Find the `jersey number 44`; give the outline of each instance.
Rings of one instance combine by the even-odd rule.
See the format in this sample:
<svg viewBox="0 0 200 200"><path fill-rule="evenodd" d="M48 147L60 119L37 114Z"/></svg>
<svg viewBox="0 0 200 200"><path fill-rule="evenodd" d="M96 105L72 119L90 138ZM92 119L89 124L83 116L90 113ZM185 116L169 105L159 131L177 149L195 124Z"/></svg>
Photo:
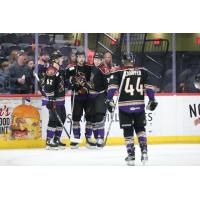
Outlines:
<svg viewBox="0 0 200 200"><path fill-rule="evenodd" d="M129 77L127 77L125 81L125 86L124 91L128 94L132 96L134 96L134 92L136 91L138 93L142 96L144 95L144 88L142 83L141 85L141 77L137 77L136 82L136 84L130 83L131 82L131 78Z"/></svg>

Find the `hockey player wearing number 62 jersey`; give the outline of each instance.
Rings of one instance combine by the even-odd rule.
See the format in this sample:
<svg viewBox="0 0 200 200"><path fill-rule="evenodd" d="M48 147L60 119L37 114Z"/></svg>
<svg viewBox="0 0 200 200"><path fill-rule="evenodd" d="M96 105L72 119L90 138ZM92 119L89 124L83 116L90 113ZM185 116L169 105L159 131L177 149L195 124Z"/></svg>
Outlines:
<svg viewBox="0 0 200 200"><path fill-rule="evenodd" d="M46 95L46 97L43 101L43 105L47 105L46 106L49 111L49 118L47 130L47 136L46 145L47 149L64 149L66 145L60 141L61 136L63 128L62 125L56 115L56 111L57 113L61 119L63 125L66 119L65 100L65 75L64 71L59 67L62 65L63 61L63 56L61 52L60 51L56 51L52 53L51 58L51 63L46 72L44 79L44 91Z"/></svg>
<svg viewBox="0 0 200 200"><path fill-rule="evenodd" d="M147 149L147 139L145 129L146 124L145 111L144 92L145 90L149 98L148 109L152 110L152 111L156 108L157 104L155 100L154 93L154 87L151 85L149 83L147 71L142 68L135 66L135 61L134 54L130 53L123 56L122 61L124 67L121 67L121 69L111 74L108 88L108 92L107 99L108 97L107 106L109 111L112 112L114 107L113 96L115 92L119 89L122 83L121 91L118 104L119 108L119 114L120 126L123 130L128 156L125 160L128 165L135 165L135 158L134 135L134 131L136 133L141 151L141 160L144 164L148 160Z"/></svg>

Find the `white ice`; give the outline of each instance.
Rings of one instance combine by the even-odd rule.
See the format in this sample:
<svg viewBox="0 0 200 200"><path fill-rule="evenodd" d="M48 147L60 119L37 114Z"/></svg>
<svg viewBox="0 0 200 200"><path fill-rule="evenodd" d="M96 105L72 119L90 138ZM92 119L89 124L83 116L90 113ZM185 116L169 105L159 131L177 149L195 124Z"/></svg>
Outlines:
<svg viewBox="0 0 200 200"><path fill-rule="evenodd" d="M126 151L125 146L108 146L101 150L90 150L84 147L77 149L73 150L68 147L64 150L55 151L42 149L32 149L4 150L0 150L0 166L6 165L13 166L31 166L35 165L39 166L66 165L81 166L85 165L92 166L90 165L103 166L125 166L126 164L124 160L126 156ZM200 144L173 144L169 145L148 145L149 157L148 166L170 166L168 165L179 166L200 165ZM136 145L136 165L138 166L142 165L140 159L140 153L139 146Z"/></svg>

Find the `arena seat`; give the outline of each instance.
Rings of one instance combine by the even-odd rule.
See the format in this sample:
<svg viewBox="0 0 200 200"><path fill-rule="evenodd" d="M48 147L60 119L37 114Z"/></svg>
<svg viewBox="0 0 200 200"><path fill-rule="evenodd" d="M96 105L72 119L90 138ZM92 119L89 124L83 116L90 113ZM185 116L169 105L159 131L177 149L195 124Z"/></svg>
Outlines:
<svg viewBox="0 0 200 200"><path fill-rule="evenodd" d="M39 44L48 44L49 46L50 42L50 39L49 35L43 34L41 35L39 35Z"/></svg>
<svg viewBox="0 0 200 200"><path fill-rule="evenodd" d="M64 56L69 56L72 51L71 47L65 46L63 47L62 47L59 49Z"/></svg>
<svg viewBox="0 0 200 200"><path fill-rule="evenodd" d="M32 35L33 34L23 34L25 35L21 35L19 38L19 43L31 44L34 43L34 39Z"/></svg>

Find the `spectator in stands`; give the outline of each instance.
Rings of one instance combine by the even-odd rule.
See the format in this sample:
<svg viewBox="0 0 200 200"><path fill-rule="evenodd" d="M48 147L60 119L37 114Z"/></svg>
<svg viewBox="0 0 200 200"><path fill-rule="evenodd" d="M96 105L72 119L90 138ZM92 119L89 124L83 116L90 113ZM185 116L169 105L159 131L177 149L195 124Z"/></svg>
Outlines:
<svg viewBox="0 0 200 200"><path fill-rule="evenodd" d="M8 71L10 64L7 59L1 58L0 59L0 93L3 94L11 92L9 90L9 75Z"/></svg>
<svg viewBox="0 0 200 200"><path fill-rule="evenodd" d="M104 66L107 66L111 68L112 66L112 54L111 53L107 51L107 52L104 53L104 57L103 62L104 62Z"/></svg>
<svg viewBox="0 0 200 200"><path fill-rule="evenodd" d="M31 71L33 71L35 67L34 60L31 56L29 59L28 57L27 64L27 65Z"/></svg>
<svg viewBox="0 0 200 200"><path fill-rule="evenodd" d="M49 66L49 60L50 58L48 53L46 52L41 51L39 56L38 63L38 75L40 79L41 83L41 85L44 85L45 81L45 77L46 71ZM37 92L40 93L40 91ZM40 89L40 86L39 87Z"/></svg>
<svg viewBox="0 0 200 200"><path fill-rule="evenodd" d="M38 72L41 73L45 73L47 68L48 68L49 64L49 58L50 60L49 55L47 52L45 52L41 51L38 61Z"/></svg>
<svg viewBox="0 0 200 200"><path fill-rule="evenodd" d="M104 53L104 57L103 61L104 65L105 66L109 67L112 72L117 71L115 70L119 69L119 67L114 65L112 61L112 54L108 51Z"/></svg>
<svg viewBox="0 0 200 200"><path fill-rule="evenodd" d="M9 57L10 64L16 63L17 61L17 57L18 51L17 50L13 50L10 54L10 59Z"/></svg>
<svg viewBox="0 0 200 200"><path fill-rule="evenodd" d="M27 58L27 54L23 51L19 51L17 57L17 62L12 64L10 68L9 67L10 85L10 89L12 94L26 94L31 93L32 83L31 79L32 75L31 73L32 73L28 66L26 64Z"/></svg>
<svg viewBox="0 0 200 200"><path fill-rule="evenodd" d="M72 52L69 57L69 62L67 67L75 66L77 61L76 60L76 52Z"/></svg>
<svg viewBox="0 0 200 200"><path fill-rule="evenodd" d="M31 72L31 83L32 81L31 88L31 93L35 93L35 78L33 74L33 73L35 69L35 65L34 60L31 56L30 58L28 58L27 62L27 66L28 66Z"/></svg>

